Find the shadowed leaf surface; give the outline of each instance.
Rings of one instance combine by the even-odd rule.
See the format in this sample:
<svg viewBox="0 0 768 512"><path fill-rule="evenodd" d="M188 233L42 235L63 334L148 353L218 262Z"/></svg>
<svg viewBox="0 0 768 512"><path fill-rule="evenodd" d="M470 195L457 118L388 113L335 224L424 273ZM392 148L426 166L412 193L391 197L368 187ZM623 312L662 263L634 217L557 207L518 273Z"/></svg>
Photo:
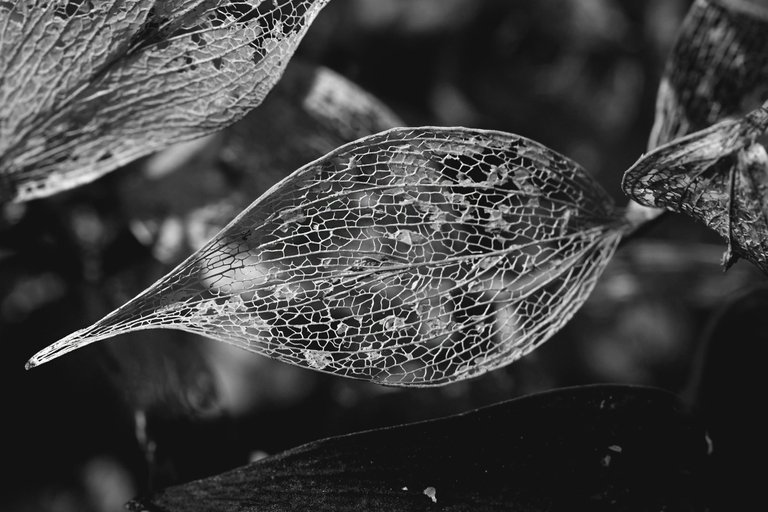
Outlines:
<svg viewBox="0 0 768 512"><path fill-rule="evenodd" d="M131 510L174 511L295 511L313 510L358 511L412 510L483 511L513 510L527 512L551 510L692 511L707 509L708 444L705 431L682 407L674 396L658 389L607 385L563 389L513 400L454 417L343 436L310 443L220 475L166 489L154 496L130 503Z"/></svg>
<svg viewBox="0 0 768 512"><path fill-rule="evenodd" d="M22 201L45 196L88 182L135 159L158 150L174 142L192 139L230 124L258 105L276 82L314 17L328 0L270 0L266 1L180 0L159 3L153 0L127 0L123 1L0 2L0 170L0 201Z"/></svg>
<svg viewBox="0 0 768 512"><path fill-rule="evenodd" d="M706 422L714 446L713 459L718 485L716 491L718 510L748 510L762 499L763 491L761 473L754 471L751 461L764 459L768 454L768 444L764 434L768 428L764 402L765 373L762 364L768 354L768 288L764 283L752 288L744 287L738 294L733 294L711 318L701 344L689 391L689 397Z"/></svg>
<svg viewBox="0 0 768 512"><path fill-rule="evenodd" d="M31 367L86 344L126 332L150 328L175 328L198 333L294 364L334 374L397 385L435 385L471 377L506 364L524 355L555 333L583 303L620 240L623 224L609 197L580 166L540 144L512 134L456 128L395 129L355 141L296 171L257 200L200 250L136 298L92 326L75 333L36 354L29 362Z"/></svg>

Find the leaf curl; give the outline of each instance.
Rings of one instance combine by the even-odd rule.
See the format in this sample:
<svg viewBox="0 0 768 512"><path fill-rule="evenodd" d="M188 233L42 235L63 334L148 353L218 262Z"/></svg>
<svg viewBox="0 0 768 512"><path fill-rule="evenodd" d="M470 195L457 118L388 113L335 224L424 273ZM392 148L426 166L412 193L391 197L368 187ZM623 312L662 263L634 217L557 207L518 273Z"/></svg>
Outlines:
<svg viewBox="0 0 768 512"><path fill-rule="evenodd" d="M727 120L662 146L639 159L624 175L622 187L629 196L642 205L662 208L685 213L703 222L723 237L728 242L728 249L722 262L727 268L740 256L754 263L764 272L768 274L768 156L763 145L756 141L768 128L768 101L763 106L739 120Z"/></svg>
<svg viewBox="0 0 768 512"><path fill-rule="evenodd" d="M133 300L90 327L70 335L35 355L27 365L34 366L81 346L125 332L151 328L176 328L200 334L296 365L344 376L397 385L437 385L474 376L514 361L553 335L584 302L618 243L623 223L609 196L577 164L538 143L510 134L465 128L398 128L355 141L296 171L257 200L200 250Z"/></svg>
<svg viewBox="0 0 768 512"><path fill-rule="evenodd" d="M0 200L23 201L48 195L88 182L135 159L158 150L174 142L188 140L223 128L257 106L276 82L314 17L329 0L178 0L162 2L152 0L68 1L62 2L32 1L0 2Z"/></svg>
<svg viewBox="0 0 768 512"><path fill-rule="evenodd" d="M765 272L768 268L768 232L765 185L767 172L765 150L759 138L766 130L766 108L768 96L768 8L741 0L697 0L691 7L668 62L658 93L656 119L648 145L656 149L641 158L625 173L622 186L625 193L641 205L685 213L703 222L722 236L729 244L722 263L727 269L740 255L750 260Z"/></svg>

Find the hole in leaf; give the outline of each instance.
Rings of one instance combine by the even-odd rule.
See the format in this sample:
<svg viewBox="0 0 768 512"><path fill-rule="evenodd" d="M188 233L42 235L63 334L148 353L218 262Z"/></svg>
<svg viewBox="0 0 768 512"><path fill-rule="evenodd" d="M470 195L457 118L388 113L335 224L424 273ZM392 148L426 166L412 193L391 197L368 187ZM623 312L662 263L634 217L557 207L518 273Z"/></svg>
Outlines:
<svg viewBox="0 0 768 512"><path fill-rule="evenodd" d="M192 33L190 37L192 41L200 47L205 47L207 43L205 39L199 32L194 32L196 33Z"/></svg>
<svg viewBox="0 0 768 512"><path fill-rule="evenodd" d="M75 16L79 12L82 14L86 13L93 9L93 3L89 0L71 0L62 5L61 5L55 10L54 15L61 19L68 19Z"/></svg>

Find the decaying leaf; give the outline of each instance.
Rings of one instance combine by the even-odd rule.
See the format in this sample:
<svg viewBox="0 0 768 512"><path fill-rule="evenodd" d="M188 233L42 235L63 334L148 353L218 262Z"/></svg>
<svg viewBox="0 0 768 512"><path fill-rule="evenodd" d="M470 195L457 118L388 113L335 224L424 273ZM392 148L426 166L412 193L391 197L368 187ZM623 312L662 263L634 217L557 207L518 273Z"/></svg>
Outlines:
<svg viewBox="0 0 768 512"><path fill-rule="evenodd" d="M607 385L565 389L525 397L448 418L320 440L278 454L222 474L176 486L130 503L128 509L138 511L160 510L174 512L253 510L275 512L317 510L340 511L422 511L426 510L543 512L555 510L708 511L710 463L708 437L702 426L673 395L657 389Z"/></svg>
<svg viewBox="0 0 768 512"><path fill-rule="evenodd" d="M753 262L764 272L768 274L768 157L764 146L755 140L768 130L768 101L763 106L739 120L727 120L662 146L643 157L626 172L622 185L626 194L643 205L666 208L673 211L686 213L702 221L726 239L729 245L723 262L726 267L733 263L736 257L741 256Z"/></svg>
<svg viewBox="0 0 768 512"><path fill-rule="evenodd" d="M704 222L727 240L729 247L722 261L728 267L738 255L750 259L765 272L768 246L765 199L766 166L765 149L757 140L766 129L764 103L768 97L768 8L768 3L739 0L698 0L692 5L667 64L658 93L656 119L649 141L650 149L667 144L643 157L624 174L623 187L626 194L642 205L686 213ZM640 208L630 208L637 217ZM644 216L652 218L658 210Z"/></svg>
<svg viewBox="0 0 768 512"><path fill-rule="evenodd" d="M760 3L746 0L695 0L678 34L677 40L666 65L657 96L656 117L648 147L652 149L675 139L706 128L726 118L741 117L759 106L768 96L768 9L760 9ZM768 2L762 1L762 6L768 8Z"/></svg>
<svg viewBox="0 0 768 512"><path fill-rule="evenodd" d="M46 196L90 181L118 167L173 143L211 133L237 120L259 104L277 80L316 14L329 0L177 0L39 1L0 2L0 165L0 201L21 201Z"/></svg>
<svg viewBox="0 0 768 512"><path fill-rule="evenodd" d="M507 133L455 128L398 128L352 142L297 170L258 199L205 246L139 296L90 327L70 335L33 356L27 366L35 366L81 346L125 332L151 328L175 328L205 335L279 360L334 374L396 385L436 385L475 376L517 359L553 335L583 303L616 247L625 226L608 195L577 164L536 142Z"/></svg>
<svg viewBox="0 0 768 512"><path fill-rule="evenodd" d="M692 4L678 33L676 42L667 60L656 98L655 120L648 142L648 149L652 150L675 139L706 128L727 118L741 117L760 105L761 101L768 97L768 8L767 0L696 0ZM649 208L631 200L627 210L628 221L637 227L664 213L664 208Z"/></svg>
<svg viewBox="0 0 768 512"><path fill-rule="evenodd" d="M203 245L256 198L300 166L319 157L352 140L404 124L382 103L355 84L328 68L303 63L294 59L288 66L283 76L260 107L252 111L241 120L212 136L168 148L147 160L138 172L123 174L120 187L124 210L131 220L132 229L139 239L151 247L156 258L164 262L176 264Z"/></svg>

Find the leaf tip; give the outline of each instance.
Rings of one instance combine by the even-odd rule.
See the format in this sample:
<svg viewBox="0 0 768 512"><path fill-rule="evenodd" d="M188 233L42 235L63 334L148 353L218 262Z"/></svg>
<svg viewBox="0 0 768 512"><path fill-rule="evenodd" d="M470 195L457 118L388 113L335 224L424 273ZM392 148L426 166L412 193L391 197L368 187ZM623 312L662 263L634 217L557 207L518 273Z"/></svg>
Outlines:
<svg viewBox="0 0 768 512"><path fill-rule="evenodd" d="M25 365L26 370L39 366L81 347L102 339L107 336L92 335L94 325L92 327L76 331L46 347L36 353L29 359Z"/></svg>

